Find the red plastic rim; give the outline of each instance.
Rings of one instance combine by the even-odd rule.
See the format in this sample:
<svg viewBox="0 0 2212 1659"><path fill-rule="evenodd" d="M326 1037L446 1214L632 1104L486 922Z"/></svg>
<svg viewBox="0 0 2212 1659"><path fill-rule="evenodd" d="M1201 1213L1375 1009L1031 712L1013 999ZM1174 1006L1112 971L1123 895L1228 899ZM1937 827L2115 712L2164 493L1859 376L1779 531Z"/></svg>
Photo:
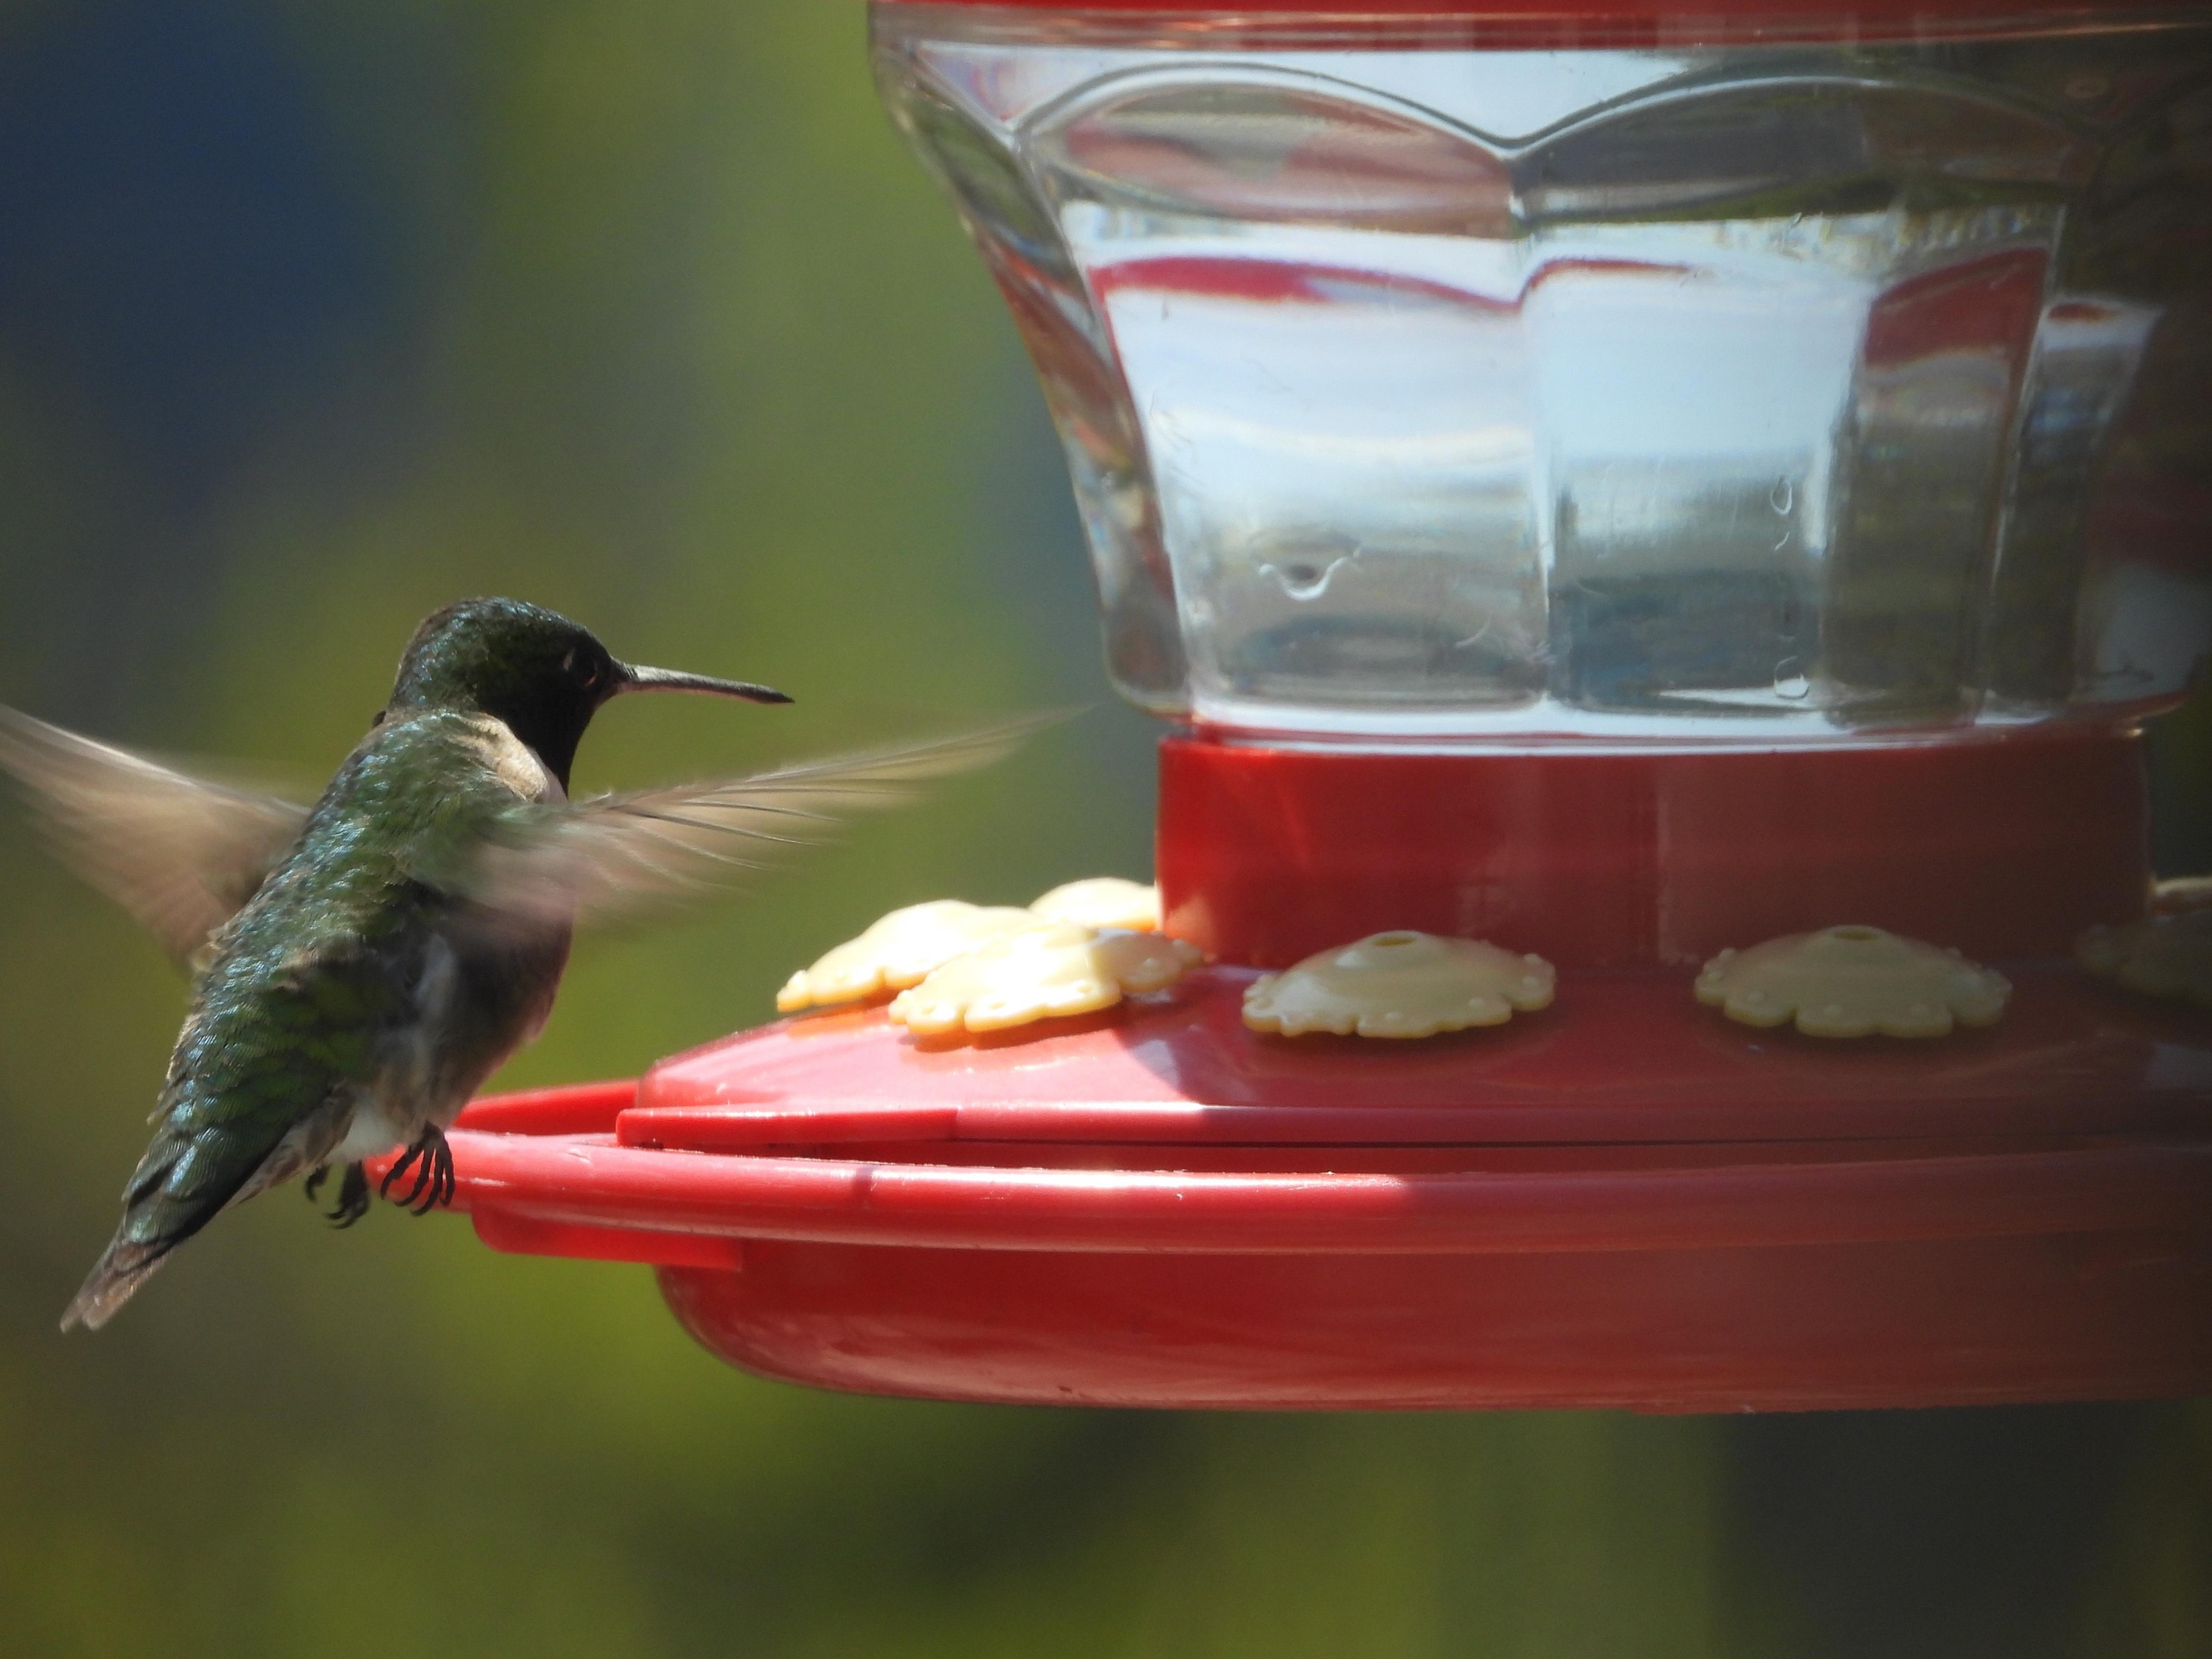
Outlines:
<svg viewBox="0 0 2212 1659"><path fill-rule="evenodd" d="M1039 14L1131 20L1156 15L1171 30L1194 23L1238 34L1264 35L1277 23L1303 30L1336 24L1352 33L1376 22L1427 22L1500 46L1753 43L1761 40L1940 39L1985 34L2050 34L2159 26L2207 15L2193 0L2159 0L2123 6L2060 3L2047 0L1553 0L1553 3L1484 5L1462 0L1274 0L1260 8L1227 8L1216 0L874 0L874 3L902 11L939 7L981 17L997 12L1012 19Z"/></svg>
<svg viewBox="0 0 2212 1659"><path fill-rule="evenodd" d="M2030 1152L1867 1156L1867 1149L1771 1150L1759 1162L1682 1166L1393 1173L1095 1170L890 1163L874 1158L672 1154L601 1144L456 1133L456 1164L468 1166L466 1204L494 1243L562 1224L711 1238L1056 1252L1164 1252L1204 1255L1480 1254L1763 1246L2194 1228L2212 1208L2212 1145L2074 1146Z"/></svg>

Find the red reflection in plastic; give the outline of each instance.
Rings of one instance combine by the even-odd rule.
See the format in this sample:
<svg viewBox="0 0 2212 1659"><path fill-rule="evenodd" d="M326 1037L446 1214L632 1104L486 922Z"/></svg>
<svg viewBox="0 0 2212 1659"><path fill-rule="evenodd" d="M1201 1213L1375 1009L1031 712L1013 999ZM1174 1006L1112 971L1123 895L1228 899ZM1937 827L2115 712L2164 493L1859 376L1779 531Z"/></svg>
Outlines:
<svg viewBox="0 0 2212 1659"><path fill-rule="evenodd" d="M1934 356L1962 352L1986 352L2008 368L2008 403L2023 369L2044 306L2049 258L2042 249L2014 249L1944 266L1902 281L1881 294L1869 313L1863 353L1867 366L1889 368Z"/></svg>

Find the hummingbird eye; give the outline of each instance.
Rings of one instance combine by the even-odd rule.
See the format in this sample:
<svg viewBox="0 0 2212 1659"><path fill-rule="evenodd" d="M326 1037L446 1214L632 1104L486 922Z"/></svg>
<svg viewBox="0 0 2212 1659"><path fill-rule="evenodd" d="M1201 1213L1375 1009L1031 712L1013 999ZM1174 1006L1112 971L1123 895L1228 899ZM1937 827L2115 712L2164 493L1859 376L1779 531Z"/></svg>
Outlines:
<svg viewBox="0 0 2212 1659"><path fill-rule="evenodd" d="M573 675L580 689L589 692L596 688L603 676L599 661L586 656L580 661L580 651L573 649L564 656L562 665L563 671Z"/></svg>

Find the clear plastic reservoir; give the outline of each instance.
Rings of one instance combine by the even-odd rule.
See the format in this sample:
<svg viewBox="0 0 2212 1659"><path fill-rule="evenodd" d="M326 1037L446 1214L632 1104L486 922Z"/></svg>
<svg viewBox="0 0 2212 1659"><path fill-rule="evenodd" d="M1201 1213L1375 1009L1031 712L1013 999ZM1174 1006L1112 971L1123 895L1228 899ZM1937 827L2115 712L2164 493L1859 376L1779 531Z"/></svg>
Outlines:
<svg viewBox="0 0 2212 1659"><path fill-rule="evenodd" d="M1104 607L1109 667L1127 695L1158 711L1255 732L1514 744L1548 737L1753 743L1934 733L2053 719L2129 721L2184 696L2212 635L2212 13L2168 10L2148 19L1879 40L1561 49L1520 45L1470 22L1058 13L891 3L873 9L875 62L893 115L956 200L1034 356L1070 460Z"/></svg>

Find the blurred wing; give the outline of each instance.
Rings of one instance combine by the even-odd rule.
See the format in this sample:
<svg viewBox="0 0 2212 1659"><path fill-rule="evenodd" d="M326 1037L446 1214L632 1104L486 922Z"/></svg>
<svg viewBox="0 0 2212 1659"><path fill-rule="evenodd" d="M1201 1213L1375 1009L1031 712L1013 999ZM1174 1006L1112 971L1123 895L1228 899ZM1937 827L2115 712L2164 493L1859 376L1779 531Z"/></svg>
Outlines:
<svg viewBox="0 0 2212 1659"><path fill-rule="evenodd" d="M1065 717L1056 713L970 732L951 738L805 763L747 777L600 796L569 805L527 806L506 814L478 849L460 886L471 898L507 916L539 923L613 920L732 885L793 849L831 840L845 817L904 804L928 780L978 769L1002 758L1031 733Z"/></svg>
<svg viewBox="0 0 2212 1659"><path fill-rule="evenodd" d="M210 783L0 707L0 766L23 785L58 858L81 877L118 902L149 929L172 957L186 964L208 937L249 900L301 831L308 810L295 803Z"/></svg>

